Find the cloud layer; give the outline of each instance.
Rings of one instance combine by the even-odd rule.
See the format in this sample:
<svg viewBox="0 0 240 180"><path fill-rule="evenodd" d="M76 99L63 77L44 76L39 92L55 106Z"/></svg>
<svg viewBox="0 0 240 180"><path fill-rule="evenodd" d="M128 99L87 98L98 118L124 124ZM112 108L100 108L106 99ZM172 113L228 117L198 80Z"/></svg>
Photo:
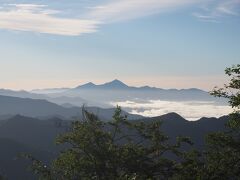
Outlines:
<svg viewBox="0 0 240 180"><path fill-rule="evenodd" d="M184 102L168 101L155 100L151 100L142 103L138 102L131 101L119 102L112 102L111 104L115 106L118 105L127 110L131 113L136 114L142 115L148 117L153 117L162 115L167 113L174 112L178 113L179 114L188 120L197 120L201 118L202 117L218 117L229 114L232 110L229 106L219 105L215 105L214 102L204 101L188 101Z"/></svg>

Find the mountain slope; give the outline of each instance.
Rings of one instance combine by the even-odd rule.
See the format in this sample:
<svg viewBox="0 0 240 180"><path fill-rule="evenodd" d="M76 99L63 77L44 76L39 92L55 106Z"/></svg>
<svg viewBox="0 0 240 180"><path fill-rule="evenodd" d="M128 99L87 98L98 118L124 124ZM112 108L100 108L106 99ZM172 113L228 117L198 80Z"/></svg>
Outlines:
<svg viewBox="0 0 240 180"><path fill-rule="evenodd" d="M56 146L54 142L57 135L61 133L66 131L66 127L60 127L59 125L62 121L61 119L57 118L52 118L48 120L41 120L34 118L26 117L18 115L6 120L1 122L0 125L0 137L3 138L13 139L15 141L29 146L38 149L42 149L50 151L54 149ZM67 124L71 122L65 121L66 125Z"/></svg>
<svg viewBox="0 0 240 180"><path fill-rule="evenodd" d="M45 100L34 99L3 96L0 95L0 116L9 115L17 115L17 114L25 116L34 117L40 117L42 118L47 117L51 117L55 116L70 119L73 117L81 118L82 116L82 108L78 107L65 108L62 106L49 102ZM109 120L111 119L115 109L113 108L109 109L105 109L94 107L87 107L86 109L91 112L98 114L101 119L105 120ZM142 116L136 115L132 115L125 112L122 113L128 115L130 119L137 119L142 118Z"/></svg>
<svg viewBox="0 0 240 180"><path fill-rule="evenodd" d="M57 115L65 117L69 117L77 115L77 113L75 109L67 109L57 105L53 103L51 103L45 100L34 99L5 96L0 96L0 115L4 115L9 114L13 115L20 114L26 116L32 117L51 116Z"/></svg>
<svg viewBox="0 0 240 180"><path fill-rule="evenodd" d="M149 122L156 121L161 121L162 125L161 129L174 141L174 139L178 136L186 136L191 138L194 143L195 147L199 149L203 148L203 147L205 143L205 136L209 133L218 131L222 131L226 130L226 129L225 125L228 119L228 116L224 116L219 118L202 118L196 121L188 121L179 115L175 113L170 113L165 115L157 117L151 118L147 118L140 120L136 120L139 121Z"/></svg>

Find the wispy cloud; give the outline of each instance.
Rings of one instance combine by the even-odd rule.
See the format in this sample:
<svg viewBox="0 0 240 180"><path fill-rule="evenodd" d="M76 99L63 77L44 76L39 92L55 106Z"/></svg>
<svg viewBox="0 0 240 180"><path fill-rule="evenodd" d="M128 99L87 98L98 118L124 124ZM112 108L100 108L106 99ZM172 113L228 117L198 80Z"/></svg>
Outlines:
<svg viewBox="0 0 240 180"><path fill-rule="evenodd" d="M199 19L199 20L209 22L219 22L222 17L227 16L239 16L240 10L240 0L221 0L219 1L214 1L214 3L210 1L211 3L207 8L205 7L201 9L204 10L200 13L201 12L196 12L192 14Z"/></svg>
<svg viewBox="0 0 240 180"><path fill-rule="evenodd" d="M0 28L3 29L13 30L20 31L27 31L52 34L73 36L80 35L84 33L91 33L96 31L97 27L100 22L99 21L80 19L75 19L65 18L54 16L61 12L56 10L48 9L46 5L26 4L10 4L3 8L0 12Z"/></svg>
<svg viewBox="0 0 240 180"><path fill-rule="evenodd" d="M97 6L91 8L92 10L89 14L89 16L103 21L112 22L133 19L158 13L164 12L177 8L185 7L194 4L199 3L195 0L120 0L122 1L117 0L113 0L108 3Z"/></svg>
<svg viewBox="0 0 240 180"><path fill-rule="evenodd" d="M72 35L70 36L80 35L84 33L91 33L97 31L100 24L104 23L108 23L125 20L133 19L154 14L169 10L175 8L184 7L191 4L197 2L194 0L127 0L111 0L102 4L93 6L88 8L88 12L84 12L84 14L78 14L77 17L85 17L83 18L63 18L63 16L56 16L65 13L58 10L50 9L46 5L26 4L11 4L0 8L0 28L5 29L21 31L27 31L43 33L62 35Z"/></svg>
<svg viewBox="0 0 240 180"><path fill-rule="evenodd" d="M52 34L74 36L81 35L85 33L91 33L96 32L101 24L130 20L142 17L165 12L194 5L205 4L209 2L214 2L214 8L200 13L194 13L194 16L204 21L218 22L217 17L224 15L239 15L236 6L238 6L239 8L240 0L221 0L220 2L215 0L202 0L198 1L194 0L109 0L99 4L91 5L91 7L72 7L76 10L75 15L66 16L66 12L57 8L50 8L46 5L30 4L11 4L0 6L0 29L4 29L20 31L26 31ZM82 11L76 9L86 9Z"/></svg>
<svg viewBox="0 0 240 180"><path fill-rule="evenodd" d="M239 15L240 1L240 0L227 0L229 1L225 1L219 4L216 9L218 9L216 10L223 14L234 15Z"/></svg>

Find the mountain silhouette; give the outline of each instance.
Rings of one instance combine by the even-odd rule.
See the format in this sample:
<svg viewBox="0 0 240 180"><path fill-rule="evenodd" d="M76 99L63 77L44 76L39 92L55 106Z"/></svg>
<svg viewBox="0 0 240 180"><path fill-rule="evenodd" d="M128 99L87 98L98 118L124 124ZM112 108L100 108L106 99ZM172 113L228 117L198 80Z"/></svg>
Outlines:
<svg viewBox="0 0 240 180"><path fill-rule="evenodd" d="M213 118L215 117L209 118L200 118L199 120L195 121L189 121L185 119L176 113L170 113L161 116L150 118L145 118L141 120L136 120L136 122L142 121L145 122L149 122L158 121L162 122L162 124L161 128L165 134L169 136L172 141L178 136L181 136L190 137L194 143L194 146L198 149L202 149L205 143L205 138L208 133L227 130L225 125L228 119L228 116L223 116L219 118Z"/></svg>
<svg viewBox="0 0 240 180"><path fill-rule="evenodd" d="M125 88L129 88L129 86L128 86L119 80L116 79L112 81L104 84L99 86L102 86L100 87L107 88L120 89Z"/></svg>
<svg viewBox="0 0 240 180"><path fill-rule="evenodd" d="M195 88L183 89L165 89L154 87L147 86L143 86L139 87L129 86L123 82L117 79L115 79L115 80L101 84L97 85L91 82L81 85L80 85L75 88L74 88L70 90L92 89L114 89L119 90L123 89L134 90L149 90L166 91L180 91L199 92L206 92L200 89Z"/></svg>
<svg viewBox="0 0 240 180"><path fill-rule="evenodd" d="M75 89L79 89L77 90L82 89L125 89L130 87L128 86L119 80L116 79L114 80L113 81L98 85L95 84L91 82L87 83L88 84L81 85L75 88Z"/></svg>
<svg viewBox="0 0 240 180"><path fill-rule="evenodd" d="M39 99L43 99L48 101L59 105L66 104L71 104L75 106L82 106L83 104L87 104L90 106L96 106L105 108L109 108L113 107L112 103L128 101L133 101L137 100L146 101L153 100L176 101L204 101L213 102L218 105L226 105L227 101L224 99L219 99L212 96L207 92L196 88L182 89L163 89L154 87L146 86L137 87L129 86L121 81L117 79L113 80L113 81L102 84L97 85L91 82L78 86L75 88L58 88L52 89L51 93L45 93L50 92L49 89L44 90L44 89L36 91L39 93L44 93L42 94L38 94L30 92L24 91L16 91L0 89L0 95L7 96L11 96L25 98ZM58 93L52 93L56 91Z"/></svg>

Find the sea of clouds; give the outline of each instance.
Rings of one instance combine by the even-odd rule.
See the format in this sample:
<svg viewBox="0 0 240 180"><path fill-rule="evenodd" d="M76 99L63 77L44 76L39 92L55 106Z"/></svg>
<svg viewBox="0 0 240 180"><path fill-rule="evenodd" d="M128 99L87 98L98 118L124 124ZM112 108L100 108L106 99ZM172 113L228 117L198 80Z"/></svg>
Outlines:
<svg viewBox="0 0 240 180"><path fill-rule="evenodd" d="M216 103L209 101L169 101L157 100L141 101L137 100L137 101L112 102L110 104L115 106L118 105L122 107L122 108L130 113L135 114L141 115L147 117L153 117L158 116L172 112L176 112L177 113L186 119L192 121L197 120L203 117L221 117L221 116L229 114L232 110L232 108L227 105L217 105Z"/></svg>

